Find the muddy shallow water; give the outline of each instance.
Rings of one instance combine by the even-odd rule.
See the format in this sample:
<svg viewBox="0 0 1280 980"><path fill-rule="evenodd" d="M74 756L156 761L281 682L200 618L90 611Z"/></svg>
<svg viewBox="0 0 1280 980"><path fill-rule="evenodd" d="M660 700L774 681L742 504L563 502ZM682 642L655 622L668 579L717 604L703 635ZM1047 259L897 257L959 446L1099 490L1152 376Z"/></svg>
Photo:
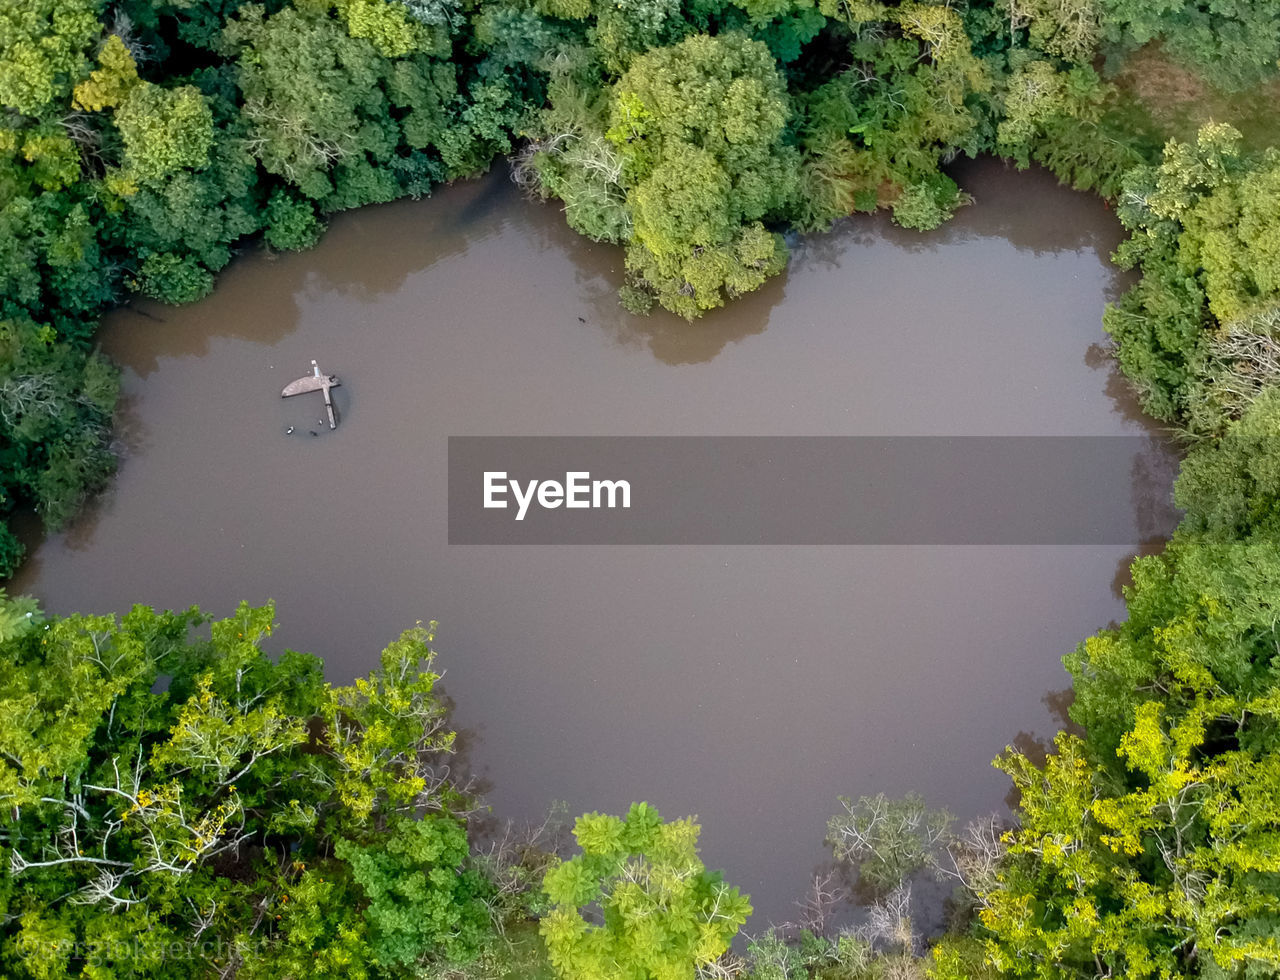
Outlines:
<svg viewBox="0 0 1280 980"><path fill-rule="evenodd" d="M433 198L344 214L313 252L239 259L206 302L178 309L147 305L111 316L102 344L126 368L121 430L124 459L112 489L76 527L39 545L10 591L35 591L52 612L122 610L134 602L229 613L238 599L276 600L283 642L324 656L335 681L370 670L382 645L415 620L439 619L439 656L471 763L487 781L497 814L535 819L556 799L578 812L650 800L667 816L700 815L704 858L754 897L754 928L795 915L838 795L917 792L965 817L1000 808L1009 784L988 763L1006 744L1050 737L1069 681L1058 660L1087 634L1123 614L1117 590L1133 546L871 547L448 546L446 530L446 438L451 435L1116 435L1148 432L1100 350L1102 305L1121 283L1106 261L1121 232L1099 200L1060 189L1045 173L1016 174L989 160L957 171L977 204L925 237L864 216L797 243L788 275L693 326L663 315L637 320L615 304L622 254L574 236L554 206L525 203L502 174L443 190ZM344 380L336 395L342 425L330 434L318 396L281 401L279 391L314 359ZM1163 499L1167 484L1115 492Z"/></svg>

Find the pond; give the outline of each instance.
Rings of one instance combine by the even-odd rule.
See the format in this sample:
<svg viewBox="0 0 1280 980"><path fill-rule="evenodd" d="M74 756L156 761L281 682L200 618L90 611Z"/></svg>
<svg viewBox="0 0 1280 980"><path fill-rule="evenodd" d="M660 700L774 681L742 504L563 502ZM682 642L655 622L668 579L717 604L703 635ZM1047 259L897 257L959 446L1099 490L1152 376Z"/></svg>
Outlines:
<svg viewBox="0 0 1280 980"><path fill-rule="evenodd" d="M1122 232L1099 199L1060 189L1052 177L981 160L955 171L977 202L932 235L901 231L880 217L858 217L796 243L789 273L693 326L666 315L635 319L616 305L622 253L575 236L555 206L526 202L502 173L442 190L432 198L343 214L313 252L238 259L209 300L181 309L142 304L109 317L102 345L124 368L120 470L111 490L73 528L38 545L10 592L34 591L53 613L122 611L134 602L230 614L237 600L276 600L282 643L324 656L330 678L341 682L372 668L383 645L417 620L439 619L438 650L469 763L483 778L497 815L536 820L557 799L573 813L649 800L667 816L700 815L704 860L752 895L757 912L748 929L795 917L839 795L916 792L966 818L1002 808L1009 782L988 763L1010 742L1029 747L1060 728L1069 681L1059 659L1087 634L1124 614L1119 589L1135 546L448 546L446 438L461 435L1141 435L1149 433L1102 350L1102 306L1123 284L1107 261ZM329 433L319 395L281 401L280 387L308 370L311 357L344 380L335 393L342 424ZM1139 506L1164 503L1168 472L1145 487L1117 486Z"/></svg>

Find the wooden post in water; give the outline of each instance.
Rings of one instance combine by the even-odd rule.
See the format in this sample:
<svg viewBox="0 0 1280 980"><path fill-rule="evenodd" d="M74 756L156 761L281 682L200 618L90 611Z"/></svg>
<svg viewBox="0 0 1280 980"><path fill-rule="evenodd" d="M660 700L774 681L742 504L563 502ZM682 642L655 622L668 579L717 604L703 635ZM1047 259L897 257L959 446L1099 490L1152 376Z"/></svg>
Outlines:
<svg viewBox="0 0 1280 980"><path fill-rule="evenodd" d="M340 386L340 381L337 376L323 375L318 367L317 361L313 359L311 363L313 374L296 380L285 386L282 392L282 397L286 397L316 390L322 391L326 407L330 429L336 429L336 420L330 391L332 387Z"/></svg>

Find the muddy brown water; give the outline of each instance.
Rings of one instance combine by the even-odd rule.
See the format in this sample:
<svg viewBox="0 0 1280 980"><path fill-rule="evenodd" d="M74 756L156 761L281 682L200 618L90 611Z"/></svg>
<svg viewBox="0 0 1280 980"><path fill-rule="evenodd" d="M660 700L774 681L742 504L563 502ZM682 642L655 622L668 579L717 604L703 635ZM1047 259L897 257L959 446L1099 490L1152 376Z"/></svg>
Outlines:
<svg viewBox="0 0 1280 980"><path fill-rule="evenodd" d="M275 600L284 643L325 657L330 678L342 682L373 667L380 647L416 620L439 619L438 650L471 765L485 778L496 814L536 820L555 799L577 812L651 800L666 816L700 815L704 858L754 897L753 928L795 917L838 795L916 792L966 818L1003 807L1009 783L989 762L1009 742L1030 745L1056 731L1068 681L1059 657L1117 616L1130 546L876 547L449 547L446 533L446 438L451 435L1111 435L1149 432L1100 351L1102 305L1122 284L1106 260L1121 231L1098 199L1064 190L1046 173L1017 174L990 160L957 171L977 202L938 232L921 236L864 216L797 243L789 273L694 326L664 315L634 319L615 304L622 255L574 236L555 206L526 203L501 173L439 191L433 198L343 214L313 252L239 259L206 302L179 309L148 305L111 316L102 344L125 369L121 430L124 459L112 488L74 528L39 545L10 591L34 591L52 612L123 610L135 602L228 614L239 599ZM338 431L323 429L320 396L281 401L279 391L314 359L341 378ZM1168 495L1158 480L1154 488L1116 487L1136 497Z"/></svg>

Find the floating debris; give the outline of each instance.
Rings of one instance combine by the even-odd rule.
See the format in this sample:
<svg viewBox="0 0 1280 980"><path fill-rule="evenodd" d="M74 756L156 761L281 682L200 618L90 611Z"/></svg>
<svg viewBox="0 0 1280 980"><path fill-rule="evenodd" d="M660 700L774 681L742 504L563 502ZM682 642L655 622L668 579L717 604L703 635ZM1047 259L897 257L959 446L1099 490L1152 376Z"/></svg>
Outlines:
<svg viewBox="0 0 1280 980"><path fill-rule="evenodd" d="M337 376L323 375L318 367L317 362L313 359L311 363L313 374L298 379L285 386L282 392L282 397L288 397L299 394L318 390L322 391L328 416L329 429L336 429L336 421L330 391L332 387L340 386L340 381ZM318 424L324 424L321 419ZM311 435L318 435L313 431Z"/></svg>

